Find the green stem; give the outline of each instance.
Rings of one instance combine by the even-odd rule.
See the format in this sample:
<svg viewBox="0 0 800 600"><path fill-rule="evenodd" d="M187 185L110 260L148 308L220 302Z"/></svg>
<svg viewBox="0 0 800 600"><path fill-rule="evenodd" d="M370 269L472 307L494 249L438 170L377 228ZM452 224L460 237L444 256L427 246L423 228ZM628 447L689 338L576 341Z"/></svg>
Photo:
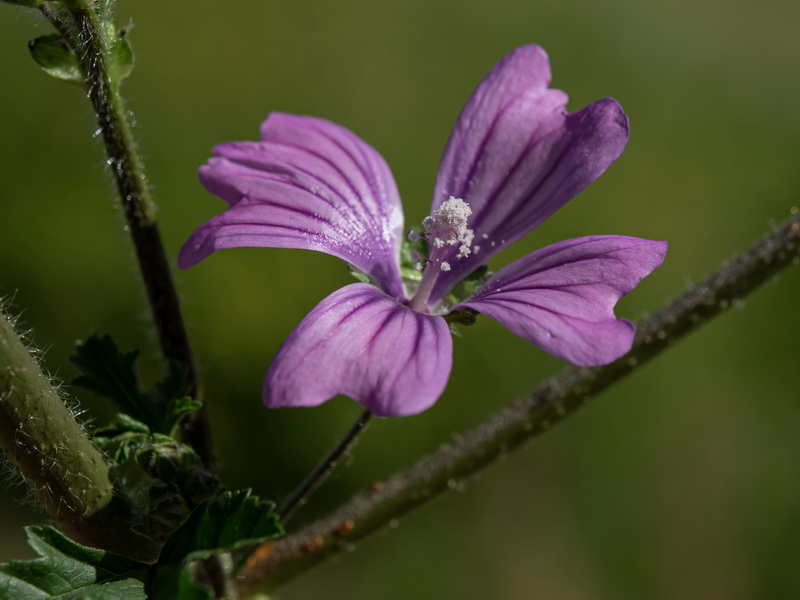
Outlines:
<svg viewBox="0 0 800 600"><path fill-rule="evenodd" d="M458 439L404 471L393 476L380 488L362 492L324 518L280 540L267 552L256 551L240 573L239 584L242 597L261 591L270 591L380 529L404 514L448 490L459 487L459 482L563 420L606 388L633 371L690 332L705 324L789 265L800 262L800 215L794 210L795 215L753 247L639 325L633 348L627 355L608 365L594 368L572 367L546 382L533 395L511 406Z"/></svg>
<svg viewBox="0 0 800 600"><path fill-rule="evenodd" d="M86 88L96 114L107 154L107 161L115 181L147 293L163 356L166 360L181 363L186 369L190 384L190 396L198 397L197 374L169 265L155 217L155 205L152 199L142 160L137 150L128 117L120 91L112 49L115 41L99 18L92 2L85 0L74 0L67 13L75 27L65 27L64 22L45 6L41 11L62 33L66 32L85 71ZM208 467L213 463L213 452L207 418L204 410L199 410L182 423L182 433Z"/></svg>
<svg viewBox="0 0 800 600"><path fill-rule="evenodd" d="M141 560L152 560L157 550L147 539L130 533L130 510L127 504L115 494L108 467L102 455L94 446L63 400L36 363L6 317L0 311L0 449L24 479L28 487L54 520L72 537L83 544L100 547Z"/></svg>

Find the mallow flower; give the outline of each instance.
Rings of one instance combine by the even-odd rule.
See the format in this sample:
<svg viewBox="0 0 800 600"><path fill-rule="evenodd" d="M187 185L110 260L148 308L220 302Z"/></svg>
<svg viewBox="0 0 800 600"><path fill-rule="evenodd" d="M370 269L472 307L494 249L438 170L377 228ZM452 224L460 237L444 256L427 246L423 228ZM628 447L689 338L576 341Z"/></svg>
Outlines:
<svg viewBox="0 0 800 600"><path fill-rule="evenodd" d="M273 112L261 126L261 141L231 142L215 146L212 158L198 171L202 185L228 203L228 208L195 230L180 252L179 267L188 268L217 250L243 246L311 249L341 258L364 277L334 292L312 309L280 348L265 377L264 400L269 407L315 406L341 393L352 398L379 416L411 415L429 408L443 393L452 367L452 339L449 321L480 312L547 352L577 365L603 365L627 353L633 342L634 324L613 314L615 303L663 261L667 243L617 235L598 235L566 240L536 251L489 275L481 265L498 252L531 231L603 173L620 155L628 139L628 119L615 99L599 100L574 113L566 112L567 95L548 86L551 78L547 54L537 45L527 45L506 55L477 87L457 119L439 166L430 213L420 228L405 236L400 198L391 171L379 153L346 128L322 119Z"/></svg>

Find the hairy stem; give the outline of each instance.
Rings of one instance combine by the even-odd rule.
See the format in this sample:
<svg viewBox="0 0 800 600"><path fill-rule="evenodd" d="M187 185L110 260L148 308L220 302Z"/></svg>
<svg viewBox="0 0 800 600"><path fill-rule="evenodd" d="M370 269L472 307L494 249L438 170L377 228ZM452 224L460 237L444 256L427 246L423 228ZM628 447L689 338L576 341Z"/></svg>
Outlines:
<svg viewBox="0 0 800 600"><path fill-rule="evenodd" d="M594 368L572 367L546 382L531 396L510 406L452 443L444 446L408 469L395 475L380 487L362 492L322 519L254 553L240 573L240 589L243 597L258 591L272 590L385 526L390 522L441 493L459 485L459 481L492 463L495 459L554 426L612 384L633 371L690 332L700 327L789 265L800 262L800 214L793 208L794 216L745 252L639 325L633 348L627 355L608 365Z"/></svg>
<svg viewBox="0 0 800 600"><path fill-rule="evenodd" d="M29 488L48 513L67 533L83 544L105 548L141 560L153 560L158 548L144 538L130 532L130 508L120 497L116 496L107 466L102 455L94 446L67 406L34 360L6 317L0 311L0 449L24 479Z"/></svg>
<svg viewBox="0 0 800 600"><path fill-rule="evenodd" d="M69 8L70 26L66 25L61 15L57 15L45 5L41 11L60 32L66 33L84 69L87 92L95 112L106 150L107 160L116 184L129 233L132 239L164 358L185 365L190 383L190 395L198 397L197 374L169 265L155 217L155 205L152 200L142 161L135 144L129 120L120 91L116 65L112 52L114 41L99 17L92 2L85 0L75 0ZM184 421L182 430L185 438L196 450L207 466L214 461L207 419L204 410L199 410Z"/></svg>

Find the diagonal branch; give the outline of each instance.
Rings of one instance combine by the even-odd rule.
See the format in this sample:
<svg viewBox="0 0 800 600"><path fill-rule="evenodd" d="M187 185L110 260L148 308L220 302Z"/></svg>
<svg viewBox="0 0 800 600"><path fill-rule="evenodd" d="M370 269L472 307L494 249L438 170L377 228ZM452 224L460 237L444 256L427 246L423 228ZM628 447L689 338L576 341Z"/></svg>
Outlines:
<svg viewBox="0 0 800 600"><path fill-rule="evenodd" d="M443 446L435 453L390 478L381 488L363 491L327 516L282 539L259 548L240 572L240 589L243 597L256 592L272 590L385 526L391 521L447 490L458 486L460 480L491 464L494 460L544 432L590 401L593 397L661 352L688 333L706 323L788 266L800 262L800 213L792 208L792 217L745 252L640 324L631 352L609 365L594 368L572 367L546 382L528 398L512 405L452 443Z"/></svg>

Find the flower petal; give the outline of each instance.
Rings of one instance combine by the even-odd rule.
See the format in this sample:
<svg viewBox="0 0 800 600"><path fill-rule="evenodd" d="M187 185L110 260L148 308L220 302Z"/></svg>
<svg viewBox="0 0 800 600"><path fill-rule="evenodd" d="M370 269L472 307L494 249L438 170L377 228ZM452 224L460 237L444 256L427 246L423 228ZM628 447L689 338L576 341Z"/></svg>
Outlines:
<svg viewBox="0 0 800 600"><path fill-rule="evenodd" d="M216 250L245 246L311 249L327 253L343 259L369 275L389 293L398 298L404 293L397 263L403 222L400 200L392 174L380 154L348 130L325 119L273 113L262 126L262 142L228 142L214 148L214 157L200 169L200 180L209 191L223 198L229 205L228 209L197 229L180 251L179 266L186 268L195 264Z"/></svg>
<svg viewBox="0 0 800 600"><path fill-rule="evenodd" d="M264 401L270 407L299 406L316 406L339 394L348 395L378 416L404 416L418 413L430 407L441 395L449 378L452 362L452 337L444 318L416 312L392 299L371 284L356 283L344 287L327 297L306 316L282 346L267 373L264 389Z"/></svg>
<svg viewBox="0 0 800 600"><path fill-rule="evenodd" d="M578 365L591 366L606 364L627 353L632 345L635 327L630 321L615 318L613 308L618 300L633 289L639 281L661 264L667 249L667 243L623 236L592 236L563 241L536 251L512 263L498 272L472 297L454 308L469 307L498 321L515 333L553 355Z"/></svg>
<svg viewBox="0 0 800 600"><path fill-rule="evenodd" d="M539 46L529 45L517 49L502 59L479 85L462 111L448 141L438 172L432 212L451 196L467 201L474 212L468 224L475 234L474 244L481 248L465 258L455 258L456 248L448 249L454 257L445 257L453 268L437 281L432 300L441 299L452 285L504 247L531 231L603 173L620 155L628 139L628 121L619 104L612 99L600 100L575 113L566 113L567 96L561 91L548 89L551 77L547 55Z"/></svg>

